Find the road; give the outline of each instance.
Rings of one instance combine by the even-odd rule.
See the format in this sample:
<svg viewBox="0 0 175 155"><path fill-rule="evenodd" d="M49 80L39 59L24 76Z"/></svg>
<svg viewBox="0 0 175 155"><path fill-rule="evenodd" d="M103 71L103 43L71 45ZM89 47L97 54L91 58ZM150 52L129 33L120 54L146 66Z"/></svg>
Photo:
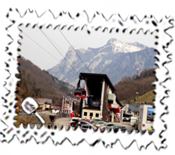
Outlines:
<svg viewBox="0 0 175 155"><path fill-rule="evenodd" d="M67 129L69 127L69 123L71 119L70 117L66 117L58 118L58 115L54 114L49 111L44 111L40 112L37 112L41 115L46 115L55 116L57 117L53 123L52 128L55 128L56 127L60 129L61 127L62 126L63 126ZM130 124L130 122L123 122L119 123L116 122L112 123L116 125L119 126L124 126L128 129L126 130L132 130L133 128ZM28 115L24 113L23 113L19 114L23 116ZM111 123L113 122L109 122Z"/></svg>
<svg viewBox="0 0 175 155"><path fill-rule="evenodd" d="M49 111L36 111L38 114L43 115L53 115L53 116L57 114L52 113ZM19 116L28 116L28 114L24 112L21 112L20 111ZM29 114L32 115L36 115L33 113Z"/></svg>
<svg viewBox="0 0 175 155"><path fill-rule="evenodd" d="M130 122L121 122L121 123L116 122L112 124L115 124L116 126L125 126L127 129L129 131L133 130L134 128L130 125ZM112 122L111 122L112 123Z"/></svg>
<svg viewBox="0 0 175 155"><path fill-rule="evenodd" d="M59 128L61 128L62 125L64 125L66 129L68 128L70 120L72 119L70 118L58 118L54 121L53 126L53 127L56 126ZM111 122L107 122L110 123L112 123L116 125L117 126L124 126L128 129L126 130L132 130L133 128L130 124L130 122L125 122L119 123L113 122L115 123Z"/></svg>
<svg viewBox="0 0 175 155"><path fill-rule="evenodd" d="M58 118L54 121L53 126L53 127L57 126L57 128L61 128L62 125L67 129L69 125L69 123L71 119L72 118Z"/></svg>

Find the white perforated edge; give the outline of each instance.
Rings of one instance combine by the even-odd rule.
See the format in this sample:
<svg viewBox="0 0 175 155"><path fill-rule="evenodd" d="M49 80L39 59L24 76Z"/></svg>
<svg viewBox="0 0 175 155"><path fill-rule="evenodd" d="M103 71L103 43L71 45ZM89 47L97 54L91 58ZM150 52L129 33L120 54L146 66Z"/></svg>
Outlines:
<svg viewBox="0 0 175 155"><path fill-rule="evenodd" d="M82 13L81 17L72 19L68 16L65 16L54 19L50 12L46 12L41 18L37 18L35 13L27 13L22 19L16 11L13 11L9 13L9 18L15 20L15 24L8 29L8 32L15 41L9 46L10 50L13 54L12 59L13 61L9 62L11 67L10 69L11 77L6 81L7 83L6 87L13 92L15 92L17 79L14 74L18 74L17 67L17 54L16 50L19 46L16 40L19 40L19 36L18 25L21 23L25 24L29 23L32 25L39 23L39 25L45 24L47 27L50 23L54 27L59 24L64 25L74 25L75 27L79 26L81 27L87 23L89 30L99 26L101 26L103 30L106 26L110 29L113 27L121 29L127 28L128 32L129 31L135 28L137 32L141 28L143 28L145 33L146 30L154 31L159 28L159 43L156 48L161 53L156 57L160 60L156 62L160 68L156 70L157 76L159 79L159 81L155 83L157 88L156 91L156 100L155 104L156 108L155 114L156 113L154 125L155 130L154 134L150 136L147 132L144 135L133 133L129 135L126 131L123 135L120 130L117 134L109 133L104 133L88 131L84 134L79 128L74 132L71 128L68 132L64 130L58 131L50 129L49 130L44 127L38 130L37 128L31 129L28 125L28 129L24 129L23 127L17 128L13 125L15 113L13 106L8 106L12 111L8 120L5 119L6 116L10 114L7 114L1 117L9 126L5 133L6 135L5 140L9 141L15 133L19 138L20 140L24 140L29 139L32 135L36 138L38 142L43 141L49 136L56 142L61 142L65 137L69 139L72 143L78 143L84 137L88 143L93 143L96 139L100 139L104 141L108 144L113 143L117 139L119 139L123 145L125 147L129 146L133 140L137 141L139 147L148 145L152 140L158 149L162 146L167 146L165 141L162 145L161 141L166 137L163 133L161 139L158 137L162 130L165 130L164 123L160 118L163 112L166 112L165 105L161 105L159 101L160 101L165 94L164 91L166 90L160 84L166 77L166 69L162 65L163 62L168 61L167 54L163 50L162 46L170 40L170 37L164 33L164 29L172 25L168 24L168 19L164 18L163 22L159 23L156 22L158 26L156 27L152 24L152 20L157 21L154 19L144 19L140 23L135 17L133 21L129 20L122 22L124 26L121 26L118 21L122 21L120 18L112 17L108 22L100 15L96 15L95 19L90 24L87 20L87 15ZM5 98L9 101L6 103L15 102L15 93ZM23 134L28 131L30 132L24 139ZM39 137L45 132L47 132L43 138ZM37 136L33 134L36 131L40 133ZM12 128L14 130L7 134L7 132ZM54 136L51 136L51 132L56 132ZM20 134L17 134L18 130L21 130ZM147 20L150 24L145 24ZM9 86L11 82L11 86Z"/></svg>

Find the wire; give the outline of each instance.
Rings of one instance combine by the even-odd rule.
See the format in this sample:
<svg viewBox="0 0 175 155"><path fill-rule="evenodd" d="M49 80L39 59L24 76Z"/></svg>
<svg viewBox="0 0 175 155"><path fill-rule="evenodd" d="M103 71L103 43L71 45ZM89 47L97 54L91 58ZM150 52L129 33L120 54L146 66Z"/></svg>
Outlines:
<svg viewBox="0 0 175 155"><path fill-rule="evenodd" d="M51 41L55 44L56 47L57 45L57 48L61 49L53 40L49 37ZM62 51L64 54L64 51L63 50L59 50ZM75 69L73 66L73 65L71 66ZM77 64L76 65L77 67Z"/></svg>
<svg viewBox="0 0 175 155"><path fill-rule="evenodd" d="M24 32L21 33L23 33L36 44L41 48L47 53L55 59L63 66L64 65L60 62L62 61L60 61L55 57L51 54L44 48L35 41L29 36ZM66 66L69 70L71 68L69 68ZM76 74L78 73L76 72L75 72Z"/></svg>
<svg viewBox="0 0 175 155"><path fill-rule="evenodd" d="M64 52L53 40L48 36L50 39L55 45L55 47L56 45L58 49L59 48L61 52L62 50L63 54ZM76 65L77 67L77 64ZM73 65L72 66L73 68Z"/></svg>
<svg viewBox="0 0 175 155"><path fill-rule="evenodd" d="M71 65L72 69L74 69L74 70L78 75L78 73L74 68L69 62L58 49L51 41L49 38L50 37L46 37L48 36L41 30L43 29L40 29L43 34L48 40L57 50L67 62Z"/></svg>
<svg viewBox="0 0 175 155"><path fill-rule="evenodd" d="M58 26L58 28L60 32L68 43L73 50L78 56L79 58L87 69L90 73L91 73L91 72L87 66L85 64L81 58L78 54L70 43L65 36L61 31L59 28Z"/></svg>

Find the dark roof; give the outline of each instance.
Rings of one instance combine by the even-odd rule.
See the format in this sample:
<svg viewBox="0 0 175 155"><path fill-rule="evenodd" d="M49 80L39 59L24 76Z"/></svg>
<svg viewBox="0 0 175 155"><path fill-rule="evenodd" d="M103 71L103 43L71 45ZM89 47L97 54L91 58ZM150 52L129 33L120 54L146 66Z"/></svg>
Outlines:
<svg viewBox="0 0 175 155"><path fill-rule="evenodd" d="M115 92L115 89L113 85L107 75L105 74L90 73L80 73L79 78L82 79L88 78L99 79L105 79L105 82L109 85L113 92L114 90Z"/></svg>

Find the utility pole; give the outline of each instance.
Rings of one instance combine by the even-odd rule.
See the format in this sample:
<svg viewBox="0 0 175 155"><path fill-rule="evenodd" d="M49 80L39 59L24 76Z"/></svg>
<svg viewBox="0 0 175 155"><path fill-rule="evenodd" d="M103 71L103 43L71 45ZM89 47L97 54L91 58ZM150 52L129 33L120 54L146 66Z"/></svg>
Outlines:
<svg viewBox="0 0 175 155"><path fill-rule="evenodd" d="M63 95L62 106L62 110L61 110L63 114L63 109L64 101L64 97Z"/></svg>

